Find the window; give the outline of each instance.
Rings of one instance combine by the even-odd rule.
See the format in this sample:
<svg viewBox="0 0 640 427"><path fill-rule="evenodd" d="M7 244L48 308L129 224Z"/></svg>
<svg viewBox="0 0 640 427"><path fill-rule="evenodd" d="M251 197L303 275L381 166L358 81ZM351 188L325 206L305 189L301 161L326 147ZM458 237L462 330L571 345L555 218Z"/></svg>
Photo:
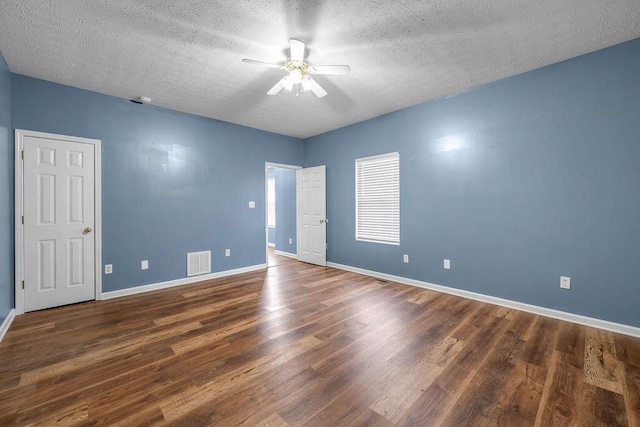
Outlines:
<svg viewBox="0 0 640 427"><path fill-rule="evenodd" d="M267 187L267 223L268 227L276 227L276 210L275 187L275 178L268 178Z"/></svg>
<svg viewBox="0 0 640 427"><path fill-rule="evenodd" d="M356 177L356 240L393 244L400 244L399 221L399 198L400 194L399 173L399 155L397 152L377 156L355 159Z"/></svg>

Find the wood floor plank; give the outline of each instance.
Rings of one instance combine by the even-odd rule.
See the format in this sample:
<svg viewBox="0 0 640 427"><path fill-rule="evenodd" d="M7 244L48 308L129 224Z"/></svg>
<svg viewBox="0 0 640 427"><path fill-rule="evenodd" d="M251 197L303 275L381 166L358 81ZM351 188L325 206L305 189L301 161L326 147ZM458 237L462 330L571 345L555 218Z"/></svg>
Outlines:
<svg viewBox="0 0 640 427"><path fill-rule="evenodd" d="M519 426L534 425L536 417L542 396L544 386L547 376L547 370L543 368L521 361L517 361L511 374L506 381L504 386L497 400L497 404L494 410L494 418L497 425L512 426Z"/></svg>
<svg viewBox="0 0 640 427"><path fill-rule="evenodd" d="M585 382L592 385L606 389L615 393L622 394L622 376L620 368L620 364L616 356L615 344L613 340L613 334L607 331L590 328L586 333L585 342L584 368Z"/></svg>
<svg viewBox="0 0 640 427"><path fill-rule="evenodd" d="M579 412L579 417L577 425L586 427L597 426L620 427L629 426L623 396L609 390L586 383L583 386L583 395L581 401L581 408Z"/></svg>
<svg viewBox="0 0 640 427"><path fill-rule="evenodd" d="M77 425L89 420L88 404L85 402L81 402L73 405L73 406L62 412L57 412L39 419L36 424L62 426L72 426ZM27 425L31 423L28 417L17 418L17 423L23 424Z"/></svg>
<svg viewBox="0 0 640 427"><path fill-rule="evenodd" d="M535 425L539 426L556 425L578 425L578 419L582 398L583 375L582 370L575 366L574 359L572 356L562 352L555 351L551 360L540 403L536 417L536 421Z"/></svg>
<svg viewBox="0 0 640 427"><path fill-rule="evenodd" d="M273 413L269 417L254 425L257 427L290 427L290 425L283 420L277 413Z"/></svg>
<svg viewBox="0 0 640 427"><path fill-rule="evenodd" d="M585 344L585 336L586 328L579 325L566 322L562 322L559 329L557 341L555 350L560 352L568 356L563 359L566 362L570 363L575 367L582 370L584 366Z"/></svg>
<svg viewBox="0 0 640 427"><path fill-rule="evenodd" d="M371 409L383 416L390 421L395 423L399 420L405 409L413 404L422 394L424 389L430 386L433 381L459 353L464 346L464 342L452 337L448 337L433 348L420 362L391 384L386 393L372 405Z"/></svg>
<svg viewBox="0 0 640 427"><path fill-rule="evenodd" d="M624 364L624 374L623 391L625 403L625 407L627 411L629 425L634 426L640 426L640 367L630 364Z"/></svg>
<svg viewBox="0 0 640 427"><path fill-rule="evenodd" d="M455 296L271 255L277 262L269 269L105 301L93 301L17 316L0 346L0 425L177 425L309 426L342 425L383 426L496 425L500 426L553 425L640 425L640 339L573 324Z"/></svg>
<svg viewBox="0 0 640 427"><path fill-rule="evenodd" d="M239 425L254 426L270 416L276 411L280 410L296 398L296 393L291 391L297 390L306 383L316 380L319 376L310 368L302 368L302 363L297 363L302 370L280 369L266 373L236 387L232 393L218 396L211 400L209 404L192 411L177 421L178 424L188 425L192 423L193 416L199 416L214 411L222 417L227 425ZM253 407L253 411L238 410L245 407ZM278 412L278 417L282 418Z"/></svg>
<svg viewBox="0 0 640 427"><path fill-rule="evenodd" d="M89 363L95 363L104 359L120 357L132 351L132 347L136 350L143 346L158 340L184 333L192 330L201 328L202 326L198 321L168 329L161 329L154 332L150 332L142 339L137 339L129 341L125 341L117 345L106 347L94 352L88 353L57 363L23 373L21 377L20 384L22 386L48 378L58 376L64 373L76 370Z"/></svg>
<svg viewBox="0 0 640 427"><path fill-rule="evenodd" d="M333 399L306 421L304 425L315 426L338 425L359 425L382 424L384 420L370 409L371 402L379 398L386 385L395 381L400 375L400 369L386 361L371 369L363 370L361 374L354 377L342 393L334 392Z"/></svg>
<svg viewBox="0 0 640 427"><path fill-rule="evenodd" d="M284 363L295 355L309 350L321 343L317 338L310 336L303 339L299 342L295 342L288 346L283 346L281 354L276 353L268 354L252 362L247 366L243 366L222 376L216 376L210 381L201 386L183 391L180 395L171 397L159 405L166 420L171 421L181 417L186 413L208 403L210 399L233 388L238 384L258 375L266 370Z"/></svg>
<svg viewBox="0 0 640 427"><path fill-rule="evenodd" d="M535 326L531 331L525 345L522 356L522 360L527 363L541 367L548 366L557 342L558 332L561 322L556 319L537 317Z"/></svg>
<svg viewBox="0 0 640 427"><path fill-rule="evenodd" d="M459 398L443 424L450 425L482 425L495 424L500 414L498 406L501 389L505 390L510 375L514 369L521 353L523 352L525 343L516 336L511 334L505 334L500 339L483 364L478 369L476 374Z"/></svg>
<svg viewBox="0 0 640 427"><path fill-rule="evenodd" d="M638 366L640 366L640 340L632 337L619 334L612 334L615 342L615 352L617 359L627 364Z"/></svg>
<svg viewBox="0 0 640 427"><path fill-rule="evenodd" d="M474 378L479 368L491 354L499 339L507 326L502 319L495 317L488 317L481 313L478 317L484 317L486 322L483 327L493 332L489 335L484 335L484 328L479 328L469 336L461 337L467 344L454 360L409 408L405 408L405 412L397 424L415 426L442 425L446 417ZM457 335L464 334L467 330L463 330Z"/></svg>

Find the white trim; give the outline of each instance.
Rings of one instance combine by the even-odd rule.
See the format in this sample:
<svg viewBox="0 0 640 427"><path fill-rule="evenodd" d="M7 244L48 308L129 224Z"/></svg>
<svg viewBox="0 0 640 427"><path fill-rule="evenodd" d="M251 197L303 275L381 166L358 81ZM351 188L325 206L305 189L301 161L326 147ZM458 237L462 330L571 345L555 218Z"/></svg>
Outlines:
<svg viewBox="0 0 640 427"><path fill-rule="evenodd" d="M399 152L388 152L390 153L385 153L377 155L370 156L358 158L355 159L355 162L359 162L364 161L381 159L386 158L398 157L399 159Z"/></svg>
<svg viewBox="0 0 640 427"><path fill-rule="evenodd" d="M14 135L15 135L14 142L14 284L15 288L14 293L14 303L16 314L24 314L24 293L21 287L21 283L24 277L23 260L23 228L21 223L21 219L23 214L23 175L22 150L23 145L22 141L23 137L20 130L16 129Z"/></svg>
<svg viewBox="0 0 640 427"><path fill-rule="evenodd" d="M265 162L265 167L264 171L265 175L264 201L265 199L264 208L265 232L265 263L268 264L269 254L268 252L271 245L275 248L275 243L271 244L268 243L269 239L268 234L268 205L267 201L268 193L268 169L271 167L276 168L280 168L296 170L302 169L302 166L291 165L278 163L269 162ZM297 179L296 181L296 195L297 193ZM296 222L297 220L297 214L296 216ZM297 229L297 223L296 225L296 231Z"/></svg>
<svg viewBox="0 0 640 427"><path fill-rule="evenodd" d="M426 282L354 267L331 262L327 262L327 266L373 277L408 285L432 290L457 296L527 312L539 315L569 322L605 330L631 336L640 338L640 328L624 324L617 323L581 315L515 301L435 284Z"/></svg>
<svg viewBox="0 0 640 427"><path fill-rule="evenodd" d="M102 257L101 184L101 144L100 140L19 129L15 129L15 139L14 144L15 150L14 171L15 175L14 194L15 208L14 206L15 254L15 310L17 315L24 314L24 291L21 284L24 278L23 239L23 227L21 220L23 213L23 160L21 154L23 150L23 143L24 137L44 138L79 143L91 144L95 145L94 156L94 206L95 210L94 217L95 246L94 250L95 276L95 299L99 300L102 293Z"/></svg>
<svg viewBox="0 0 640 427"><path fill-rule="evenodd" d="M163 289L210 280L218 278L251 272L267 268L267 264L260 264L236 269L189 277L163 282L133 287L120 290L102 293L102 300L106 300L116 298Z"/></svg>
<svg viewBox="0 0 640 427"><path fill-rule="evenodd" d="M270 247L275 247L275 243L267 243L267 246Z"/></svg>
<svg viewBox="0 0 640 427"><path fill-rule="evenodd" d="M288 257L292 258L297 260L297 254L276 250L274 252L275 256L276 255Z"/></svg>
<svg viewBox="0 0 640 427"><path fill-rule="evenodd" d="M302 169L302 166L293 165L269 162L265 162L265 168L267 169L270 167L278 168L291 169L295 170Z"/></svg>
<svg viewBox="0 0 640 427"><path fill-rule="evenodd" d="M16 314L16 310L15 309L11 309L8 314L7 316L0 326L0 343L1 343L10 326L14 319Z"/></svg>

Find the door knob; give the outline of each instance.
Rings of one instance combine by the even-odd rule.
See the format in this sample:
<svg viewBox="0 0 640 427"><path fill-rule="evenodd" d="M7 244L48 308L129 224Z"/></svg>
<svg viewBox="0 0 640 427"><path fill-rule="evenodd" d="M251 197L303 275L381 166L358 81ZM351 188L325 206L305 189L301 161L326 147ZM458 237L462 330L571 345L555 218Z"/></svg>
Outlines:
<svg viewBox="0 0 640 427"><path fill-rule="evenodd" d="M323 219L321 219L319 220L320 224L322 224L326 221Z"/></svg>
<svg viewBox="0 0 640 427"><path fill-rule="evenodd" d="M92 228L90 227L86 227L85 229L84 227L83 233L86 234L90 233L92 230Z"/></svg>

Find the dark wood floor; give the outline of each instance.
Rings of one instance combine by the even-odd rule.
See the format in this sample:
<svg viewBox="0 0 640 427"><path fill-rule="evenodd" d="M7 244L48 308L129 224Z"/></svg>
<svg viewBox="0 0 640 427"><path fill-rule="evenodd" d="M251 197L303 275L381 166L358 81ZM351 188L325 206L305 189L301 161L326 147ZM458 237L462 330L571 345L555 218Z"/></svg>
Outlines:
<svg viewBox="0 0 640 427"><path fill-rule="evenodd" d="M138 425L142 424L284 426L380 425L453 426L501 425L505 426L550 425L640 425L640 340L465 299L282 258L268 270L102 302L92 302L31 313L16 318L0 347L0 425Z"/></svg>

